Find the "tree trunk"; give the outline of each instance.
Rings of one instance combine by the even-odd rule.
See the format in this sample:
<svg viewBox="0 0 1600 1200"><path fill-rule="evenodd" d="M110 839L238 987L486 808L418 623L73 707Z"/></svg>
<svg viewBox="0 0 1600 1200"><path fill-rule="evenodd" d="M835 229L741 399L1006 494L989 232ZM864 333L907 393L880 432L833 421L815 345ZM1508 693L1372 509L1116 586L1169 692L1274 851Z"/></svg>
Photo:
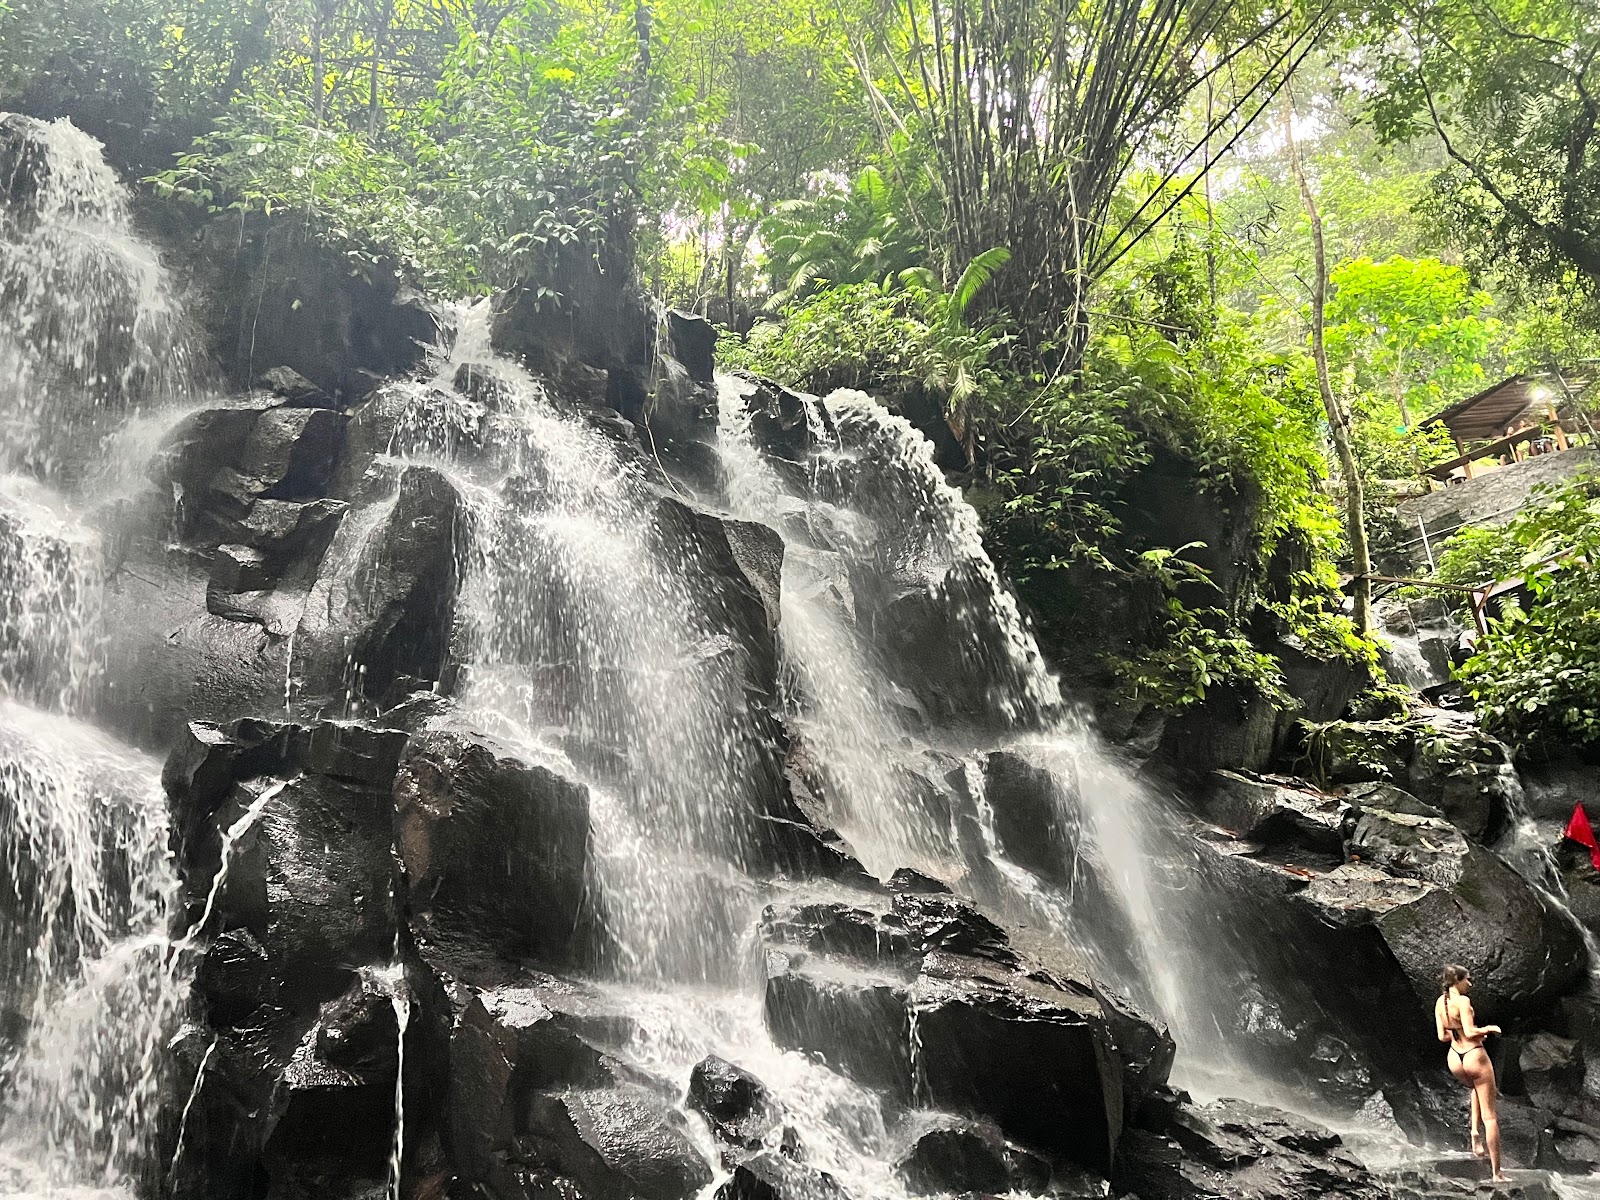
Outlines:
<svg viewBox="0 0 1600 1200"><path fill-rule="evenodd" d="M324 13L323 7L319 3L315 9L313 20L313 92L314 126L320 129L323 123L325 88L325 66L323 49Z"/></svg>
<svg viewBox="0 0 1600 1200"><path fill-rule="evenodd" d="M375 11L372 57L370 67L367 126L368 140L374 139L377 132L380 107L380 70L386 35L392 16L392 0L387 0Z"/></svg>
<svg viewBox="0 0 1600 1200"><path fill-rule="evenodd" d="M1285 105L1284 130L1290 161L1311 227L1314 257L1314 276L1311 299L1311 341L1318 385L1345 485L1346 525L1354 571L1354 622L1362 635L1371 631L1371 564L1364 520L1364 500L1361 476L1351 446L1349 413L1332 389L1325 346L1325 309L1328 277L1323 230L1320 213L1295 142L1292 129L1292 99Z"/></svg>

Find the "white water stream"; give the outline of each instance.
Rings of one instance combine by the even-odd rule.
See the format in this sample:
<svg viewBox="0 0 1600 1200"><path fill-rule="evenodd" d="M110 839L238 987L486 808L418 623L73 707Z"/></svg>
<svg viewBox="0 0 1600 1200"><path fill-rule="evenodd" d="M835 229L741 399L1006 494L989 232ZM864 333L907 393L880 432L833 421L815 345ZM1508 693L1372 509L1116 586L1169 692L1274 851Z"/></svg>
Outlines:
<svg viewBox="0 0 1600 1200"><path fill-rule="evenodd" d="M34 126L31 137L49 165L25 203L0 206L0 1194L28 1199L124 1196L146 1172L161 1092L165 1049L188 990L165 935L177 896L159 762L94 729L90 717L102 670L102 530L93 510L123 489L128 477L119 448L136 446L149 425L136 417L189 396L188 344L180 309L153 249L133 231L126 191L89 137L62 121Z"/></svg>

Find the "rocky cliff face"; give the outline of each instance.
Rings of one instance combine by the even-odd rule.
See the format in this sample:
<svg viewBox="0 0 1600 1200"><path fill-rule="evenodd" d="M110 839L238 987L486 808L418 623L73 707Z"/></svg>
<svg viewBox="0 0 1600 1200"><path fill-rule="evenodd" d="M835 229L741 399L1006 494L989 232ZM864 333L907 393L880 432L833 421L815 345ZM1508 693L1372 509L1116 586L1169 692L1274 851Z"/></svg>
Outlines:
<svg viewBox="0 0 1600 1200"><path fill-rule="evenodd" d="M1561 906L1485 847L1517 823L1510 799L1477 783L1496 751L1473 743L1446 757L1413 733L1382 780L1344 768L1336 792L1224 772L1182 805L1144 791L1072 721L965 508L917 434L858 395L818 402L757 381L714 380L711 330L690 316L655 312L619 282L579 266L560 307L520 294L448 311L394 286L341 274L279 227L260 226L224 260L213 231L191 246L213 298L209 344L228 387L171 413L130 452L135 467L114 496L69 492L104 534L86 589L94 666L82 701L50 701L60 664L0 658L7 694L64 708L125 768L58 801L130 795L165 755L146 831L171 832L177 900L145 899L159 1006L135 1058L151 1083L147 1154L65 1159L155 1195L233 1197L871 1198L929 1194L1378 1197L1389 1193L1325 1127L1238 1100L1197 1103L1170 1083L1175 1057L1236 1058L1236 1081L1298 1084L1338 1111L1381 1110L1421 1139L1448 1129L1427 1014L1435 959L1466 959L1483 980L1484 1017L1522 1023L1514 1089L1529 1097L1525 1158L1555 1167L1593 1162L1581 1049L1592 1032L1579 927ZM18 717L0 705L0 828L18 831L28 763L77 753ZM20 938L0 938L0 1036L33 1047L43 1026ZM26 528L8 498L0 524L33 579L71 555ZM123 853L90 863L113 896L157 869ZM62 1112L102 1109L41 1073ZM50 846L14 837L33 873L51 870ZM49 924L0 900L13 930ZM22 1119L7 1111L0 1135L13 1149Z"/></svg>

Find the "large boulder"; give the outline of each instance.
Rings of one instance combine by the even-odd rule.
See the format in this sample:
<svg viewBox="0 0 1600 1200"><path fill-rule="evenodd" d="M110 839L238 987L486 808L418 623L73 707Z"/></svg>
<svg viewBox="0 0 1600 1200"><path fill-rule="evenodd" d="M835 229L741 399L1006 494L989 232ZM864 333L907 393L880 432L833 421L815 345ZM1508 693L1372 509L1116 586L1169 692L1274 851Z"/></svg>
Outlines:
<svg viewBox="0 0 1600 1200"><path fill-rule="evenodd" d="M848 1195L832 1175L777 1153L764 1152L752 1156L737 1164L726 1181L717 1190L714 1200L851 1200Z"/></svg>
<svg viewBox="0 0 1600 1200"><path fill-rule="evenodd" d="M257 507L268 513L285 502L320 500L324 496L343 448L346 417L323 407L291 402L276 394L236 397L185 416L164 437L148 470L153 482L176 497L178 533L187 544L205 550L227 541L255 542L244 533ZM286 382L285 386L302 400L316 398ZM272 517L257 517L257 524L273 524Z"/></svg>
<svg viewBox="0 0 1600 1200"><path fill-rule="evenodd" d="M749 415L751 437L768 457L790 463L803 463L815 449L835 439L836 432L826 407L814 397L805 396L765 379L758 379L744 397L744 407Z"/></svg>
<svg viewBox="0 0 1600 1200"><path fill-rule="evenodd" d="M713 384L715 377L715 348L718 336L717 329L705 317L673 309L665 313L669 346L674 357L683 364L692 379L701 384Z"/></svg>
<svg viewBox="0 0 1600 1200"><path fill-rule="evenodd" d="M47 128L44 122L18 113L0 113L0 202L20 209L34 199L44 182L49 166L43 135Z"/></svg>
<svg viewBox="0 0 1600 1200"><path fill-rule="evenodd" d="M398 848L416 897L410 917L438 953L487 949L506 956L532 956L556 964L566 963L580 950L590 858L590 817L588 788L545 767L523 762L483 738L428 730L411 740L395 782L394 801Z"/></svg>
<svg viewBox="0 0 1600 1200"><path fill-rule="evenodd" d="M1110 1167L1127 1111L1164 1080L1171 1063L1171 1039L1124 1001L1111 1002L1068 961L1043 966L1013 951L1003 930L953 895L901 893L886 907L874 898L769 910L762 926L767 945L766 1020L778 1044L815 1053L835 1069L897 1098L990 1117L1012 1139L1103 1171Z"/></svg>
<svg viewBox="0 0 1600 1200"><path fill-rule="evenodd" d="M299 725L245 720L223 727L193 723L163 771L178 840L186 903L180 953L197 952L194 995L214 1040L204 1078L196 1080L186 1153L187 1171L174 1183L179 1195L230 1195L231 1179L268 1178L274 1196L338 1195L383 1182L393 1146L397 1078L403 1042L409 1156L435 1126L444 1072L444 997L411 948L401 916L407 893L392 848L392 782L405 734L356 724Z"/></svg>
<svg viewBox="0 0 1600 1200"><path fill-rule="evenodd" d="M702 1115L719 1139L735 1147L748 1150L758 1149L781 1120L781 1110L764 1084L751 1073L715 1055L707 1055L691 1072L686 1105Z"/></svg>
<svg viewBox="0 0 1600 1200"><path fill-rule="evenodd" d="M624 1065L612 1052L637 1031L630 1017L579 989L544 976L476 991L458 987L455 1018L449 1036L449 1085L446 1141L450 1157L463 1180L484 1185L499 1194L519 1194L506 1183L520 1172L560 1172L552 1150L527 1144L522 1138L536 1097L643 1084L658 1095L668 1094L666 1086Z"/></svg>
<svg viewBox="0 0 1600 1200"><path fill-rule="evenodd" d="M1364 814L1352 840L1351 853L1362 861L1345 864L1312 880L1298 897L1333 926L1374 926L1409 980L1419 1003L1429 1004L1436 996L1440 962L1459 962L1473 973L1475 1006L1487 1021L1509 1021L1538 1012L1582 980L1587 958L1581 935L1570 914L1550 902L1496 856L1466 841L1451 824L1440 819L1370 809Z"/></svg>
<svg viewBox="0 0 1600 1200"><path fill-rule="evenodd" d="M1007 1142L998 1127L989 1122L934 1118L933 1127L921 1133L895 1166L910 1192L921 1195L1014 1192L1030 1194L1043 1193L1050 1184L1050 1164L1038 1156Z"/></svg>
<svg viewBox="0 0 1600 1200"><path fill-rule="evenodd" d="M220 220L202 231L197 284L213 301L201 310L213 349L235 384L250 384L266 369L285 365L342 403L353 403L385 376L405 374L420 367L440 336L445 316L391 263L360 264L317 243L295 218Z"/></svg>
<svg viewBox="0 0 1600 1200"><path fill-rule="evenodd" d="M1253 1200L1297 1200L1312 1196L1335 1200L1389 1200L1389 1191L1344 1147L1339 1136L1324 1127L1288 1113L1235 1099L1222 1099L1203 1106L1180 1102L1156 1128L1130 1131L1113 1179L1118 1191L1135 1191L1144 1200L1210 1200L1214 1197L1249 1197Z"/></svg>
<svg viewBox="0 0 1600 1200"><path fill-rule="evenodd" d="M1328 721L1342 716L1354 698L1370 684L1372 676L1367 663L1336 655L1316 653L1294 634L1286 634L1276 640L1271 650L1279 661L1285 689L1298 706L1301 719L1316 722Z"/></svg>
<svg viewBox="0 0 1600 1200"><path fill-rule="evenodd" d="M627 285L626 266L599 261L578 245L557 250L548 286L521 285L495 297L490 336L495 351L521 360L529 369L562 384L573 369L604 370L610 378L608 392L611 405L628 413L629 402L642 403L648 391L648 373L653 358L652 317L641 294Z"/></svg>
<svg viewBox="0 0 1600 1200"><path fill-rule="evenodd" d="M1079 835L1077 780L1037 764L1011 751L999 751L988 754L983 763L984 796L993 812L995 833L1000 847L1011 861L1051 881L1071 884Z"/></svg>
<svg viewBox="0 0 1600 1200"><path fill-rule="evenodd" d="M1410 790L1420 799L1437 807L1469 837L1482 842L1494 841L1520 803L1521 791L1508 746L1479 729L1475 721L1438 709L1418 726L1407 775Z"/></svg>
<svg viewBox="0 0 1600 1200"><path fill-rule="evenodd" d="M1483 1020L1507 1023L1536 1016L1581 979L1586 957L1573 920L1495 856L1470 842L1437 811L1391 785L1368 784L1325 798L1291 789L1287 811L1276 802L1277 784L1231 780L1214 801L1236 833L1210 826L1197 829L1191 844L1197 853L1196 890L1225 932L1244 990L1257 998L1240 1006L1239 1042L1263 1069L1290 1073L1354 1105L1381 1089L1405 1128L1420 1133L1437 1126L1426 1082L1434 1071L1429 1022L1441 962L1463 961L1477 980L1476 1004ZM1327 827L1306 820L1308 814L1337 815L1343 807L1346 855L1333 856ZM1278 832L1260 841L1263 811Z"/></svg>
<svg viewBox="0 0 1600 1200"><path fill-rule="evenodd" d="M1270 701L1249 691L1226 685L1210 689L1205 699L1182 710L1164 723L1154 757L1171 772L1185 778L1199 779L1217 769L1265 771L1282 745L1279 713Z"/></svg>
<svg viewBox="0 0 1600 1200"><path fill-rule="evenodd" d="M1210 822L1247 841L1307 851L1338 862L1343 858L1344 843L1355 820L1355 810L1342 798L1324 793L1293 777L1261 776L1222 770L1215 772L1201 811Z"/></svg>
<svg viewBox="0 0 1600 1200"><path fill-rule="evenodd" d="M435 468L414 466L402 472L393 495L364 512L365 521L347 521L329 549L295 631L289 686L301 708L319 708L332 703L367 702L385 706L445 676L455 603L463 571L459 549L463 536L463 503L454 485Z"/></svg>
<svg viewBox="0 0 1600 1200"><path fill-rule="evenodd" d="M120 634L106 643L106 721L139 743L168 746L191 718L225 723L239 718L372 711L444 677L459 579L460 500L454 488L437 470L416 467L406 470L389 496L352 509L337 501L255 498L225 532L211 526L197 527L191 545L173 548L142 540L109 581L104 595L105 618ZM182 475L181 460L166 465Z"/></svg>
<svg viewBox="0 0 1600 1200"><path fill-rule="evenodd" d="M713 1171L692 1143L684 1115L664 1099L643 1088L626 1085L608 1088L578 1089L535 1097L530 1113L530 1137L550 1163L578 1184L584 1196L600 1200L691 1200L713 1181Z"/></svg>

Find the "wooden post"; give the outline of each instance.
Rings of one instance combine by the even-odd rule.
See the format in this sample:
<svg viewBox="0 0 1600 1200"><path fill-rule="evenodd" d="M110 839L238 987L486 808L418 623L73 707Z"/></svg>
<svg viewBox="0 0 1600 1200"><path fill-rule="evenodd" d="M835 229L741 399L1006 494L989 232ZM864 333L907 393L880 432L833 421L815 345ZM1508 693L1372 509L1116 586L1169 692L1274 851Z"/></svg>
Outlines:
<svg viewBox="0 0 1600 1200"><path fill-rule="evenodd" d="M1567 402L1571 404L1576 419L1589 436L1591 446L1600 446L1600 439L1582 403L1581 397L1575 394L1567 383L1558 366L1552 364L1550 369Z"/></svg>
<svg viewBox="0 0 1600 1200"><path fill-rule="evenodd" d="M1564 451L1570 448L1566 438L1565 433L1561 426L1559 414L1554 404L1547 404L1547 415L1552 424L1554 440L1558 450Z"/></svg>

